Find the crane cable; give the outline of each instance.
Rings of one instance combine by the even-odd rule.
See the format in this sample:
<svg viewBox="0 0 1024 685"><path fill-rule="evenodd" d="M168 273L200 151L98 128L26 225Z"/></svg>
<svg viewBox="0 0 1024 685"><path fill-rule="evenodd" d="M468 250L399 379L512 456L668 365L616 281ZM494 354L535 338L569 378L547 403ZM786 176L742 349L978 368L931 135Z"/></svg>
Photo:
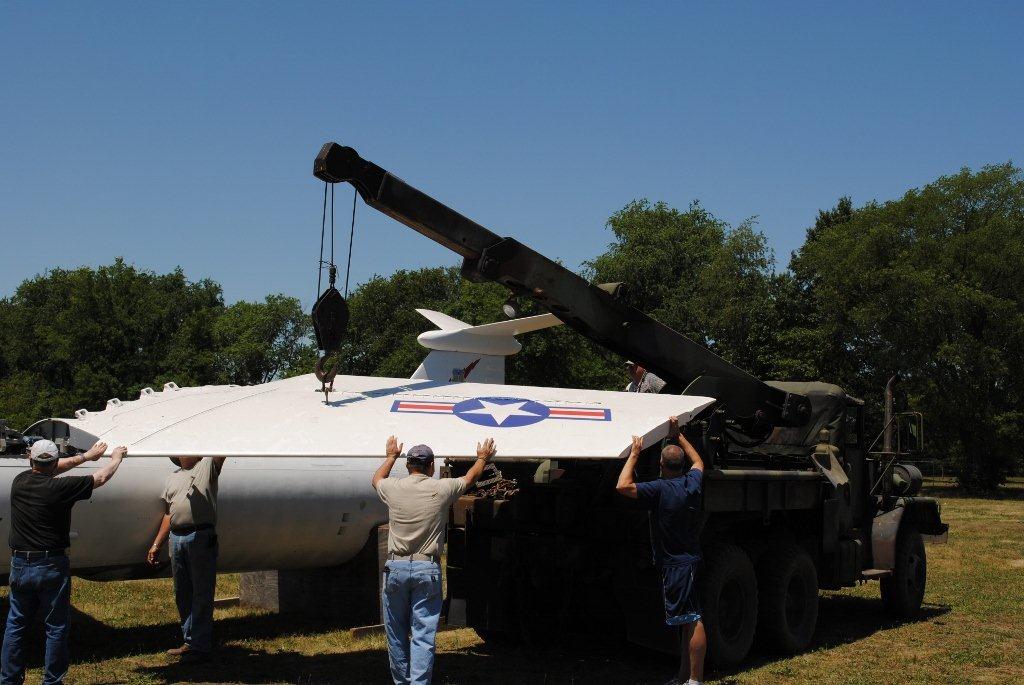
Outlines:
<svg viewBox="0 0 1024 685"><path fill-rule="evenodd" d="M322 274L324 263L323 258L327 211L327 197L328 183L324 182L324 194L321 233L320 246L320 250L318 262L318 281L316 293L314 300L315 301L319 298L322 292ZM332 210L332 245L333 243L333 208Z"/></svg>
<svg viewBox="0 0 1024 685"><path fill-rule="evenodd" d="M329 269L329 286L334 288L337 272L335 261L335 217L334 184L324 183L324 192L318 272L317 297L322 293L322 272L325 266ZM354 237L356 194L354 190L353 204L350 231L350 238L345 281L344 297L348 297L349 276L351 268L351 261ZM324 262L324 247L326 239L328 185L330 185L330 256L329 261Z"/></svg>
<svg viewBox="0 0 1024 685"><path fill-rule="evenodd" d="M339 295L335 286L337 274L337 267L335 261L335 203L334 184L331 184L330 201L330 253L328 262L324 260L324 251L326 240L328 204L327 184L325 181L322 214L320 248L318 263L317 303L331 291ZM334 345L330 345L330 350L324 349L325 354L317 360L316 375L322 383L322 390L325 395L325 402L329 402L329 393L332 389L337 360L328 362L329 356L338 350ZM357 199L357 192L353 188L353 203L351 217L349 247L347 259L344 294L340 296L340 305L344 312L342 327L347 323L348 318L346 302L349 291L352 255L354 242L355 218ZM329 285L327 290L321 292L323 271L325 266L329 269ZM317 330L318 343L321 341L319 328ZM313 306L315 319L317 306ZM316 319L313 327L317 326Z"/></svg>
<svg viewBox="0 0 1024 685"><path fill-rule="evenodd" d="M354 238L355 218L357 198L357 192L353 187L353 198L351 218L350 237L345 282L344 296L347 300L349 289L349 279L351 268L351 264ZM333 241L333 215L332 217L332 243Z"/></svg>

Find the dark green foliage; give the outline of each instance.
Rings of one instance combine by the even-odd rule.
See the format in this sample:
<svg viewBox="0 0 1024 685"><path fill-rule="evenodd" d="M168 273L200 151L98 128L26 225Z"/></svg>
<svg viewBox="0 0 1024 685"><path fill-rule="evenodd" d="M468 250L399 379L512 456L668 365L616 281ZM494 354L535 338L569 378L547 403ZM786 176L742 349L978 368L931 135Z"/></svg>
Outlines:
<svg viewBox="0 0 1024 685"><path fill-rule="evenodd" d="M172 379L181 386L224 382L256 382L287 371L296 364L309 333L309 325L294 297L270 296L265 304L240 303L225 309L220 286L209 279L191 283L180 269L161 275L140 271L118 259L111 265L96 269L54 270L24 282L11 298L0 300L0 415L19 428L46 416L67 416L78 408L101 409L110 397L135 397L142 387L156 387Z"/></svg>
<svg viewBox="0 0 1024 685"><path fill-rule="evenodd" d="M615 238L605 253L588 263L588 277L596 283L626 282L626 301L705 346L719 355L758 376L776 375L778 324L772 293L778 288L773 271L773 256L764 235L754 229L752 220L732 229L695 203L685 212L645 200L632 202L610 218L608 225Z"/></svg>
<svg viewBox="0 0 1024 685"><path fill-rule="evenodd" d="M303 312L297 299L279 294L267 296L263 303L238 302L226 308L213 324L213 339L216 351L215 362L217 382L243 385L268 382L274 378L309 372L315 359L310 337L312 328L309 316Z"/></svg>
<svg viewBox="0 0 1024 685"><path fill-rule="evenodd" d="M925 413L930 454L951 461L963 485L978 490L994 488L1020 460L1024 420L1024 185L1020 170L1006 164L944 177L897 200L853 209L845 198L832 210L821 213L804 246L793 256L791 269L795 280L790 294L801 319L791 333L793 357L822 377L874 401L890 375L900 372L911 405Z"/></svg>
<svg viewBox="0 0 1024 685"><path fill-rule="evenodd" d="M434 327L428 321L416 312L416 308L436 309L455 316L460 293L460 282L457 269L440 267L413 271L399 270L387 278L376 276L356 289L349 297L349 329L340 353L341 373L395 377L409 377L423 359L424 352L415 339L418 334Z"/></svg>

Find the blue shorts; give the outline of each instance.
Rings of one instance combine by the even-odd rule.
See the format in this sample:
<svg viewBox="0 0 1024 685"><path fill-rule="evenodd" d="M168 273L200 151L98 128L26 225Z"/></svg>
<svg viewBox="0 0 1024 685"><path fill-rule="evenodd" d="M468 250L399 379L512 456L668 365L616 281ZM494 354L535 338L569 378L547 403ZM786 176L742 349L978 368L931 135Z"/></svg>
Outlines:
<svg viewBox="0 0 1024 685"><path fill-rule="evenodd" d="M691 624L701 619L699 604L697 579L700 561L696 560L689 563L662 566L661 571L663 586L663 594L667 625L676 626Z"/></svg>

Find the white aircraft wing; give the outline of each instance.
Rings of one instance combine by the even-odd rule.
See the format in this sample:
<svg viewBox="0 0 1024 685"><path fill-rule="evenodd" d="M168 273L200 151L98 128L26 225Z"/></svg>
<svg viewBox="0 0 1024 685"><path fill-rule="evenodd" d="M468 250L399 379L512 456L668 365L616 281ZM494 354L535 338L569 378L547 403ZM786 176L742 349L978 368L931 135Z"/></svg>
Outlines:
<svg viewBox="0 0 1024 685"><path fill-rule="evenodd" d="M85 449L97 438L111 446L128 445L130 457L180 456L381 458L387 436L395 434L407 449L418 443L429 444L439 457L474 458L476 443L490 436L498 442L498 459L617 458L627 455L633 434L642 436L646 447L666 436L668 416L678 415L683 424L715 400L704 397L649 394L368 377L338 376L328 405L314 376L308 375L255 386L166 387L162 392L143 391L139 400L111 403L102 412L79 412L74 419L60 420L71 428L71 444Z"/></svg>

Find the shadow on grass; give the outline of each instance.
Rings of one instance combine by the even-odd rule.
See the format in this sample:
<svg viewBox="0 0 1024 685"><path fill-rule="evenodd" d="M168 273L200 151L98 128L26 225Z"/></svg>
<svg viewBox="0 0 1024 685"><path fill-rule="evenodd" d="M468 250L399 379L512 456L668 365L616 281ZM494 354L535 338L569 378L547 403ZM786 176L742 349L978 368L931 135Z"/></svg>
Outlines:
<svg viewBox="0 0 1024 685"><path fill-rule="evenodd" d="M331 622L272 615L231 617L216 621L217 641L224 645L210 661L201 663L176 662L135 666L138 676L170 683L290 683L298 685L321 683L389 683L387 657L383 650L359 650L341 653L308 655L290 651L264 651L245 648L244 641L299 635L309 640L338 629ZM582 636L567 636L559 644L542 647L490 642L437 655L434 681L438 683L527 683L663 683L677 666L676 657L605 639ZM115 629L75 610L72 619L72 657L76 663L97 663L123 657L144 657L148 660L164 659L158 654L179 641L178 625L167 624ZM817 631L810 649L829 649L851 643L902 624L886 616L878 599L837 594L821 596ZM728 682L736 675L789 657L764 652L756 648L739 668L709 671L708 675ZM42 661L42 631L35 631L28 640L30 665ZM935 620L949 611L949 607L927 604L914 622Z"/></svg>
<svg viewBox="0 0 1024 685"><path fill-rule="evenodd" d="M434 672L434 683L663 683L674 667L675 659L630 648L604 646L599 650L593 644L544 649L488 644L437 654ZM387 658L383 651L367 650L310 656L291 652L268 653L229 646L218 651L216 661L198 664L179 663L139 668L137 673L169 683L185 682L200 683L229 681L259 684L278 683L314 684L325 683L390 683Z"/></svg>
<svg viewBox="0 0 1024 685"><path fill-rule="evenodd" d="M182 640L179 623L168 623L127 627L110 626L72 607L71 614L71 654L74 663L101 663L108 660L160 654L169 648L179 646ZM304 619L271 614L219 618L215 623L216 640L221 643L245 640L274 639L294 634L309 637L338 630L337 623L328 620ZM44 632L40 613L31 627L25 641L29 667L42 664L44 651ZM231 671L221 671L221 678L239 682L247 682L228 677ZM4 601L0 619L6 620L7 602ZM281 682L279 677L272 681L256 680L251 682Z"/></svg>
<svg viewBox="0 0 1024 685"><path fill-rule="evenodd" d="M865 639L876 633L909 624L935 621L951 611L950 606L926 603L916 617L902 620L894 618L885 612L880 599L860 597L841 594L829 594L820 597L818 621L814 637L806 651L833 649ZM791 655L768 652L756 643L750 654L739 667L711 672L714 677L724 678L726 683L733 682L729 677L753 669L790 658Z"/></svg>

